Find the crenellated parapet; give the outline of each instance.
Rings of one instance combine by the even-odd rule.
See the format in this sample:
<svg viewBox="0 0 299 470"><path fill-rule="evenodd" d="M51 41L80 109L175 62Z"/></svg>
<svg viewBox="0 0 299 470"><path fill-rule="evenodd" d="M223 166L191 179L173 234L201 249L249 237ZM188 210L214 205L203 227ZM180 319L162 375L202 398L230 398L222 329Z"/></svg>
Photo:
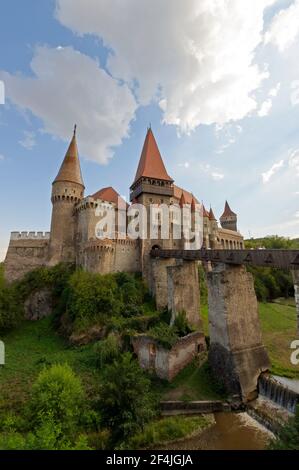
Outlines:
<svg viewBox="0 0 299 470"><path fill-rule="evenodd" d="M5 279L10 282L21 278L28 272L47 264L50 236L50 232L30 232L24 231L22 232L12 232L4 264Z"/></svg>
<svg viewBox="0 0 299 470"><path fill-rule="evenodd" d="M11 233L10 241L19 240L49 240L50 238L50 232L36 232L32 231L32 232L25 231L19 232L16 231Z"/></svg>
<svg viewBox="0 0 299 470"><path fill-rule="evenodd" d="M107 239L98 240L96 239L91 239L85 244L84 249L84 251L89 252L95 252L100 251L113 252L115 249L115 240Z"/></svg>
<svg viewBox="0 0 299 470"><path fill-rule="evenodd" d="M90 209L96 209L99 207L107 211L115 209L116 205L116 204L99 199L94 199L93 197L89 196L83 199L77 204L75 208L75 212L77 213Z"/></svg>

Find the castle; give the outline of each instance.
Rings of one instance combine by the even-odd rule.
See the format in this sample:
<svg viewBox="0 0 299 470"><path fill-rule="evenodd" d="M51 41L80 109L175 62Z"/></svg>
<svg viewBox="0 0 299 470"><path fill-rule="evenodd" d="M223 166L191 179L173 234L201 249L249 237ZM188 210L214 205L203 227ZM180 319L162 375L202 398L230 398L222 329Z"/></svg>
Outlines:
<svg viewBox="0 0 299 470"><path fill-rule="evenodd" d="M105 187L90 196L85 196L85 189L80 166L75 126L74 134L62 164L52 186L52 216L50 232L12 232L4 265L6 278L10 281L20 278L27 272L41 266L52 266L61 262L70 262L91 272L107 273L120 271L129 272L142 272L145 278L149 277L149 256L153 246L164 248L182 248L181 242L171 237L167 240L137 239L118 236L120 227L116 226L114 239L99 239L96 235L96 227L98 222L97 209L100 205L108 211L113 208L119 221L119 215L123 215L126 221L129 206L119 195L113 187ZM148 128L135 178L130 190L131 203L143 204L148 211L151 204L158 204L188 206L192 208L199 203L193 194L175 185L173 179L168 175L152 130ZM228 249L243 249L243 238L237 229L237 216L226 201L224 212L220 218L220 228L211 208L208 212L203 205L203 246L207 248Z"/></svg>

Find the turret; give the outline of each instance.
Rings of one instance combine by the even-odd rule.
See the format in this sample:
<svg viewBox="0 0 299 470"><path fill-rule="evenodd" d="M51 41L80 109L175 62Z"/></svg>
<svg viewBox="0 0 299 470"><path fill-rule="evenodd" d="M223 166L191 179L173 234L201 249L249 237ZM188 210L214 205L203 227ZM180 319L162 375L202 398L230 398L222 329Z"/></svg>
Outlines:
<svg viewBox="0 0 299 470"><path fill-rule="evenodd" d="M221 217L220 218L220 222L223 229L229 229L227 230L237 231L237 214L232 211L227 201L226 200L224 211Z"/></svg>
<svg viewBox="0 0 299 470"><path fill-rule="evenodd" d="M150 259L149 253L154 245L158 245L162 248L172 248L172 237L165 239L158 236L158 239L150 239L150 205L160 205L164 204L169 205L174 194L174 190L173 179L168 175L159 149L151 128L148 128L147 132L134 181L130 189L130 201L136 201L145 207L147 212L147 238L141 240L141 249L142 271L144 277L150 283L151 278L149 273Z"/></svg>
<svg viewBox="0 0 299 470"><path fill-rule="evenodd" d="M49 253L49 263L54 265L60 262L75 262L75 244L76 222L76 217L74 213L74 207L84 196L84 185L82 177L76 139L76 125L71 142L59 171L52 185L52 195L51 199L53 207L52 210L51 231Z"/></svg>
<svg viewBox="0 0 299 470"><path fill-rule="evenodd" d="M217 248L217 237L218 225L217 220L215 216L211 206L210 207L209 215L210 229L210 235L209 240L210 238L210 243L209 243L211 248Z"/></svg>

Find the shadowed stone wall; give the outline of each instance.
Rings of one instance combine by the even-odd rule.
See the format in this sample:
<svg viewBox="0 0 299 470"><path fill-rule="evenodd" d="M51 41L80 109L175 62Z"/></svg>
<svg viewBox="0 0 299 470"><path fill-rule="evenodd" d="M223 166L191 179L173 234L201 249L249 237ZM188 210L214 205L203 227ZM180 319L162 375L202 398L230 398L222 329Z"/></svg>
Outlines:
<svg viewBox="0 0 299 470"><path fill-rule="evenodd" d="M246 271L245 266L231 266L219 264L208 275L209 327L210 339L209 362L215 374L224 384L228 392L241 395L244 401L248 401L257 397L257 384L259 375L270 367L270 363L262 341L257 302L252 275Z"/></svg>
<svg viewBox="0 0 299 470"><path fill-rule="evenodd" d="M168 308L172 313L171 323L172 325L177 314L183 311L185 311L188 322L198 330L203 331L203 325L199 315L200 307L200 296L198 270L198 262L194 261L182 261L173 266L167 267L168 285Z"/></svg>
<svg viewBox="0 0 299 470"><path fill-rule="evenodd" d="M206 350L206 346L204 334L199 332L195 332L179 339L171 349L166 349L156 340L146 335L140 335L133 338L132 341L134 351L138 357L139 364L143 369L154 370L158 377L170 381L185 367L196 357L201 354Z"/></svg>

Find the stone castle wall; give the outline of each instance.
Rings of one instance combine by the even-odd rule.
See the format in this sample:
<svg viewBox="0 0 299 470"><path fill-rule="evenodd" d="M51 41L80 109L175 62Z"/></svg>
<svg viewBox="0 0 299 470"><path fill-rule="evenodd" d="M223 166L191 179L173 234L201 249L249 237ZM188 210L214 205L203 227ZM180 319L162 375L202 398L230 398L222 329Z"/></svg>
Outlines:
<svg viewBox="0 0 299 470"><path fill-rule="evenodd" d="M169 350L163 347L154 339L145 335L141 335L137 336L132 340L134 351L138 357L138 360L141 367L148 370L153 369L158 377L170 381L199 354L206 350L206 346L204 334L199 332L195 332L181 338L179 338L175 345Z"/></svg>
<svg viewBox="0 0 299 470"><path fill-rule="evenodd" d="M140 265L140 250L138 241L130 240L118 240L90 240L85 246L81 255L79 265L88 271L97 273L124 272L139 272L141 268Z"/></svg>
<svg viewBox="0 0 299 470"><path fill-rule="evenodd" d="M41 232L12 232L10 241L6 257L4 263L5 276L8 281L11 282L21 278L27 273L39 267L46 265L48 260L48 253L50 234Z"/></svg>
<svg viewBox="0 0 299 470"><path fill-rule="evenodd" d="M245 401L255 398L257 394L257 384L259 375L270 367L270 363L262 341L257 302L252 275L246 271L245 266L231 266L218 264L207 276L208 282L209 328L210 339L209 360L212 368L221 379L229 392L233 394L240 394Z"/></svg>

